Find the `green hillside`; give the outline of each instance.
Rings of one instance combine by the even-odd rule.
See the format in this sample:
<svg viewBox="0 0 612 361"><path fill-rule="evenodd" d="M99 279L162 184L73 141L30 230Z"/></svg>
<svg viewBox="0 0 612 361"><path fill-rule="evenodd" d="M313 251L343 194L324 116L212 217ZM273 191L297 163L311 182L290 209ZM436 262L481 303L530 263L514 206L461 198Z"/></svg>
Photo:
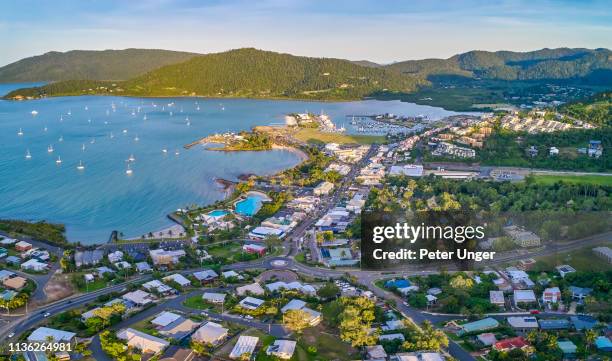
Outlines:
<svg viewBox="0 0 612 361"><path fill-rule="evenodd" d="M472 51L454 56L447 59L434 59L414 60L396 63L386 66L388 68L423 78L433 75L457 75L472 78L503 80L524 80L567 79L582 78L590 83L607 84L612 83L612 52L607 49L581 49L559 48L557 49L545 49L529 52L522 52L500 51L496 52L480 51Z"/></svg>
<svg viewBox="0 0 612 361"><path fill-rule="evenodd" d="M122 80L129 79L160 67L185 61L198 54L191 53L152 49L127 49L121 50L87 51L78 50L66 52L51 52L41 55L23 59L0 68L0 82L21 82L58 81L79 79L100 80Z"/></svg>
<svg viewBox="0 0 612 361"><path fill-rule="evenodd" d="M174 96L178 95L228 97L255 97L315 99L358 99L376 93L389 91L408 92L416 90L418 84L426 83L393 70L359 66L349 61L336 59L301 57L248 48L219 53L197 56L178 64L168 65L129 80L120 82L104 82L78 81L60 82L37 88L16 90L6 96L10 98L20 95L32 97L86 94L108 94L138 96Z"/></svg>
<svg viewBox="0 0 612 361"><path fill-rule="evenodd" d="M611 91L600 93L591 98L585 100L567 104L560 108L560 112L574 118L583 120L595 125L606 126L612 126L612 92Z"/></svg>

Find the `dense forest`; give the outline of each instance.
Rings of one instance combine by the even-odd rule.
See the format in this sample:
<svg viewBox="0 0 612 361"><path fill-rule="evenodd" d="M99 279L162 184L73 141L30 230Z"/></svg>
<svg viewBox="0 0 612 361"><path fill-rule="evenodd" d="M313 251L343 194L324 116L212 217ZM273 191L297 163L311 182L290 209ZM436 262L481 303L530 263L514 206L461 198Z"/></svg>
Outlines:
<svg viewBox="0 0 612 361"><path fill-rule="evenodd" d="M23 59L0 68L0 82L29 82L75 80L126 80L166 65L182 62L198 54L154 49L126 49L122 50L88 51L78 50L63 52L49 52L42 55Z"/></svg>
<svg viewBox="0 0 612 361"><path fill-rule="evenodd" d="M454 75L471 78L510 80L570 79L575 78L583 78L593 84L610 84L612 80L612 64L610 60L611 52L607 49L581 49L560 48L556 49L545 49L529 52L522 52L500 51L496 52L480 51L472 51L454 56L447 59L435 59L413 60L390 64L387 68L393 69L422 78L427 78L432 75Z"/></svg>
<svg viewBox="0 0 612 361"><path fill-rule="evenodd" d="M600 93L591 98L582 101L574 102L564 105L559 111L564 114L577 119L583 120L595 125L608 127L612 126L612 92L611 91Z"/></svg>
<svg viewBox="0 0 612 361"><path fill-rule="evenodd" d="M199 56L178 64L165 66L124 82L86 85L76 82L58 83L37 88L12 92L7 97L18 95L30 96L49 95L106 94L110 93L123 95L144 96L163 96L190 95L206 96L294 98L311 99L358 99L379 91L392 90L403 92L415 91L418 84L425 83L395 71L376 68L359 66L349 61L336 59L300 57L253 49L239 49L226 52Z"/></svg>

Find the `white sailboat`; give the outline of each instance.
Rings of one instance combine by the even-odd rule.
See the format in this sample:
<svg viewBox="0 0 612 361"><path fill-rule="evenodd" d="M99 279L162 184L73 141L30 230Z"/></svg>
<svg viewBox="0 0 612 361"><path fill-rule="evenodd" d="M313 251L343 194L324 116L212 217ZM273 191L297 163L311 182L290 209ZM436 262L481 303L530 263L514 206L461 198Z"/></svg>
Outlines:
<svg viewBox="0 0 612 361"><path fill-rule="evenodd" d="M49 145L47 150L48 152L49 153L55 152L54 151L54 149L52 145Z"/></svg>
<svg viewBox="0 0 612 361"><path fill-rule="evenodd" d="M82 161L79 161L79 165L77 165L77 170L84 170L85 168L85 167L82 163Z"/></svg>
<svg viewBox="0 0 612 361"><path fill-rule="evenodd" d="M134 138L134 141L138 142L140 140L137 134Z"/></svg>
<svg viewBox="0 0 612 361"><path fill-rule="evenodd" d="M95 138L93 138L92 140L91 138L90 144L94 144L95 142Z"/></svg>
<svg viewBox="0 0 612 361"><path fill-rule="evenodd" d="M58 164L58 165L62 163L61 157L59 155L57 161L56 159L56 164Z"/></svg>
<svg viewBox="0 0 612 361"><path fill-rule="evenodd" d="M59 142L63 142L64 139L62 134L58 140Z"/></svg>
<svg viewBox="0 0 612 361"><path fill-rule="evenodd" d="M123 129L122 132L123 134L127 134L128 130L127 129Z"/></svg>
<svg viewBox="0 0 612 361"><path fill-rule="evenodd" d="M69 115L72 115L71 110L69 110L67 114L67 115L71 116Z"/></svg>
<svg viewBox="0 0 612 361"><path fill-rule="evenodd" d="M175 156L178 156L180 153L178 149L176 149L175 152Z"/></svg>
<svg viewBox="0 0 612 361"><path fill-rule="evenodd" d="M111 131L109 137L111 139L115 138L114 137L114 135Z"/></svg>
<svg viewBox="0 0 612 361"><path fill-rule="evenodd" d="M34 116L38 115L38 111L34 110L31 111L32 116Z"/></svg>
<svg viewBox="0 0 612 361"><path fill-rule="evenodd" d="M47 126L46 125L43 129L44 132L47 132L48 130Z"/></svg>
<svg viewBox="0 0 612 361"><path fill-rule="evenodd" d="M83 151L85 151L86 148L84 143L83 142L81 149Z"/></svg>
<svg viewBox="0 0 612 361"><path fill-rule="evenodd" d="M134 162L136 160L133 154L131 154L127 160L129 162Z"/></svg>
<svg viewBox="0 0 612 361"><path fill-rule="evenodd" d="M147 115L145 114L143 118L143 120L147 121L145 120L147 120Z"/></svg>
<svg viewBox="0 0 612 361"><path fill-rule="evenodd" d="M191 121L190 123L189 117L186 117L186 125L189 126L191 125Z"/></svg>
<svg viewBox="0 0 612 361"><path fill-rule="evenodd" d="M162 153L166 154L167 152L167 148L163 148L162 151Z"/></svg>
<svg viewBox="0 0 612 361"><path fill-rule="evenodd" d="M19 131L17 133L18 136L23 136L24 133L23 132L22 128L19 128Z"/></svg>
<svg viewBox="0 0 612 361"><path fill-rule="evenodd" d="M27 159L31 159L32 157L30 152L29 149L27 149L25 157Z"/></svg>
<svg viewBox="0 0 612 361"><path fill-rule="evenodd" d="M127 175L131 175L133 174L133 170L130 167L130 166L128 162L127 168L125 172Z"/></svg>
<svg viewBox="0 0 612 361"><path fill-rule="evenodd" d="M87 112L89 110L88 106L85 106L84 110L85 109Z"/></svg>

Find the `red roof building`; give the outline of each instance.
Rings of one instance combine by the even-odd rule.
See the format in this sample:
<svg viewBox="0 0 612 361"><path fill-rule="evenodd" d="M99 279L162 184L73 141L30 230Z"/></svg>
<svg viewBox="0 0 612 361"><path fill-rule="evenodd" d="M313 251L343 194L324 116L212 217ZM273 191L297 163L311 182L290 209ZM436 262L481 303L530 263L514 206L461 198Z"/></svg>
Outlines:
<svg viewBox="0 0 612 361"><path fill-rule="evenodd" d="M492 347L498 351L505 352L510 351L514 349L520 349L524 350L530 346L528 342L522 337L516 337L512 338L506 339L496 342Z"/></svg>

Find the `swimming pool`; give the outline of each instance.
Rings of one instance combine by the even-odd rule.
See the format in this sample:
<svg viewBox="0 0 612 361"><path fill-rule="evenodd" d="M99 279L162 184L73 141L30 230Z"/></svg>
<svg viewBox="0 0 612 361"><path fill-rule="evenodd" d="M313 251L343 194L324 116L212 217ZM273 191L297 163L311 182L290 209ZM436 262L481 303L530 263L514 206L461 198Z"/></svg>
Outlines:
<svg viewBox="0 0 612 361"><path fill-rule="evenodd" d="M266 198L264 196L254 193L248 195L245 199L235 203L235 209L236 213L246 216L253 216L258 212L261 207L262 203Z"/></svg>
<svg viewBox="0 0 612 361"><path fill-rule="evenodd" d="M215 217L222 217L226 216L229 212L225 210L214 210L210 212L209 211L208 216Z"/></svg>

